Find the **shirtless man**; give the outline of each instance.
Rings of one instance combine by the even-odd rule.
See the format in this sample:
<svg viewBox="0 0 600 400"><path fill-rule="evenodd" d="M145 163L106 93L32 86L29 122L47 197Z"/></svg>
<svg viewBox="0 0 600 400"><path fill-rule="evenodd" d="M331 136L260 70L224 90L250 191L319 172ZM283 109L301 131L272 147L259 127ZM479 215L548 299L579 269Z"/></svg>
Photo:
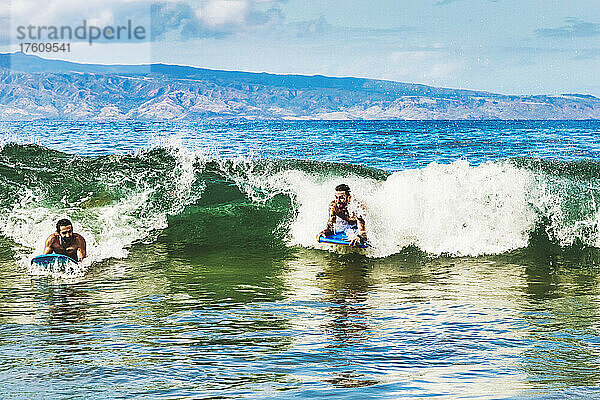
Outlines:
<svg viewBox="0 0 600 400"><path fill-rule="evenodd" d="M56 232L51 234L46 240L45 245L44 254L49 254L53 253L65 255L81 262L86 255L86 243L84 238L80 235L73 232L72 224L70 220L66 219L60 219L56 225Z"/></svg>
<svg viewBox="0 0 600 400"><path fill-rule="evenodd" d="M350 187L345 184L341 184L335 187L335 199L329 204L329 216L326 229L321 232L317 235L317 240L323 236L327 236L350 229L353 231L349 245L354 247L366 242L367 238L366 236L365 223L362 213L364 212L362 205L351 202Z"/></svg>

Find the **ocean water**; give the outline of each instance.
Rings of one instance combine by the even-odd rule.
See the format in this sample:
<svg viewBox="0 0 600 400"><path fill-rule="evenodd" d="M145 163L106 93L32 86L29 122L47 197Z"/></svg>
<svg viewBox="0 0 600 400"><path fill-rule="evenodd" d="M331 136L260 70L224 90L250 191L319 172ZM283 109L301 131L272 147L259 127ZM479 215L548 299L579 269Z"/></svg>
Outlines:
<svg viewBox="0 0 600 400"><path fill-rule="evenodd" d="M325 398L345 399L456 398L505 399L600 398L600 121L362 122L233 122L194 124L170 123L37 121L0 124L0 397L10 399L72 399ZM370 249L358 250L315 243L315 236L324 226L335 185L349 183L353 196L365 204ZM87 241L89 256L78 271L31 269L29 263L61 217L69 217Z"/></svg>

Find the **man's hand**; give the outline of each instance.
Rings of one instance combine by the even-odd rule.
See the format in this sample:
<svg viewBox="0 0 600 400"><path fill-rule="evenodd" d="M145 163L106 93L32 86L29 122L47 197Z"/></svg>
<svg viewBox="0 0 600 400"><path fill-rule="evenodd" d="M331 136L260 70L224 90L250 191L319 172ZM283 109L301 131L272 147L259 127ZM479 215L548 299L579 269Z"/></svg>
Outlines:
<svg viewBox="0 0 600 400"><path fill-rule="evenodd" d="M320 238L325 236L324 231L322 231L318 233L316 237L318 243L319 242L321 241L319 240Z"/></svg>
<svg viewBox="0 0 600 400"><path fill-rule="evenodd" d="M333 201L331 202L330 202L328 210L329 216L331 216L335 214L338 210L337 202Z"/></svg>
<svg viewBox="0 0 600 400"><path fill-rule="evenodd" d="M354 247L358 247L361 243L362 245L362 241L359 237L355 237L350 241L349 246Z"/></svg>
<svg viewBox="0 0 600 400"><path fill-rule="evenodd" d="M366 236L364 233L356 236L350 241L349 246L356 247L357 247L366 243L367 239L366 240Z"/></svg>

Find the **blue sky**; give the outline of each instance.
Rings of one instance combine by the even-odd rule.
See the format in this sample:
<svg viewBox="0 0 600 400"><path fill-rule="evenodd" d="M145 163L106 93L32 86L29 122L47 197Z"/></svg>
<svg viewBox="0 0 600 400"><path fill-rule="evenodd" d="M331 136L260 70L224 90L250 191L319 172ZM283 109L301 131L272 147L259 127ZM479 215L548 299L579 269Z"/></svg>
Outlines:
<svg viewBox="0 0 600 400"><path fill-rule="evenodd" d="M600 96L600 80L597 76L600 65L600 1L506 0L335 1L261 0L129 1L21 0L0 11L0 18L9 14L12 26L8 36L12 37L16 25L24 23L49 24L76 24L83 18L101 24L116 24L129 18L153 32L151 43L98 43L90 46L86 43L76 43L71 54L52 57L87 62L112 63L162 62L220 69L265 72L367 77L448 87L483 90L511 94L534 94L585 93ZM3 51L16 50L14 37L10 46L4 42Z"/></svg>

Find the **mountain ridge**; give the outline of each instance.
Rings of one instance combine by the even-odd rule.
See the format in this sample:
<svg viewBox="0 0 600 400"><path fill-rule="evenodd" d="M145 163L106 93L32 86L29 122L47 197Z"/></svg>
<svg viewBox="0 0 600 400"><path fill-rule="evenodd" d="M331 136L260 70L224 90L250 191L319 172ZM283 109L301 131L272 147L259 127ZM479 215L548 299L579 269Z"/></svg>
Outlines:
<svg viewBox="0 0 600 400"><path fill-rule="evenodd" d="M178 120L191 121L223 119L282 119L286 120L329 119L425 119L600 119L600 99L588 94L571 93L558 95L507 95L475 90L442 88L419 84L351 77L329 77L321 75L285 75L236 71L226 71L160 63L136 65L112 65L75 63L62 60L53 60L22 53L0 53L0 117L4 120L30 120L44 118L83 120Z"/></svg>

